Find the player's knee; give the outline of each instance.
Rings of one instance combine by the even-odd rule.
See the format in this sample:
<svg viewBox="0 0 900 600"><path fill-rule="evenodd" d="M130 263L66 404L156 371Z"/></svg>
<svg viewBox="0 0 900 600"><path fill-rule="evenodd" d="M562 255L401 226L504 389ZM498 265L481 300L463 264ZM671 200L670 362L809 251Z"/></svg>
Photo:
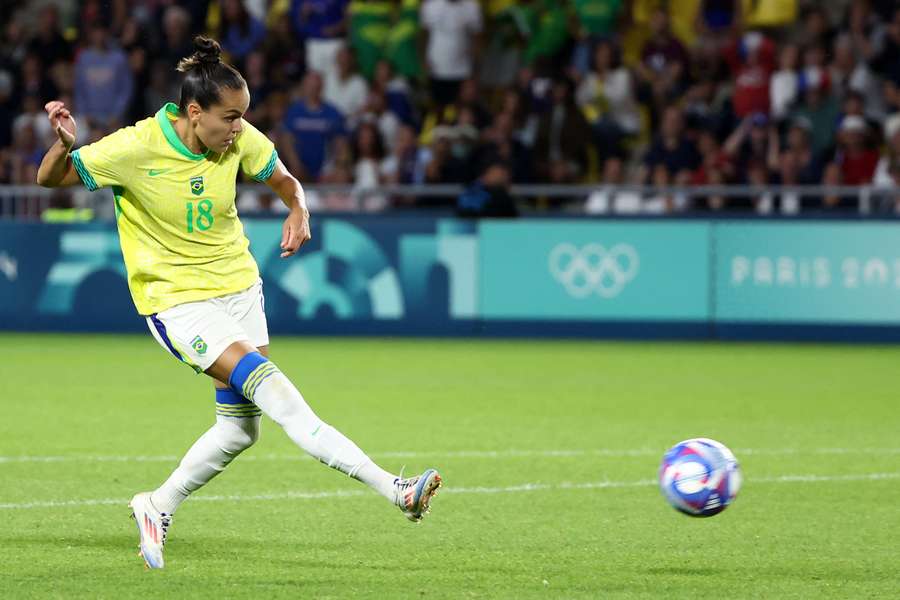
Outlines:
<svg viewBox="0 0 900 600"><path fill-rule="evenodd" d="M246 418L234 418L222 419L218 422L217 427L219 434L219 445L222 450L229 454L237 454L245 450L251 446L259 439L260 417L248 417Z"/></svg>

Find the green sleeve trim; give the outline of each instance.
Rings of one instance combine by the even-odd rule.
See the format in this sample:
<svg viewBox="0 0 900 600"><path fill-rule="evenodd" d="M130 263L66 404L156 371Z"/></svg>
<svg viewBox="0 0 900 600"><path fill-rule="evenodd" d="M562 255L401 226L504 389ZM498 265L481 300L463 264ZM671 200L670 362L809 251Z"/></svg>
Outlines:
<svg viewBox="0 0 900 600"><path fill-rule="evenodd" d="M75 151L71 154L72 160L77 173L85 186L90 191L94 191L100 188L90 173L85 166L80 156L80 149Z"/></svg>
<svg viewBox="0 0 900 600"><path fill-rule="evenodd" d="M278 157L277 150L273 150L269 159L269 160L264 168L251 178L260 182L264 182L272 176L277 162Z"/></svg>

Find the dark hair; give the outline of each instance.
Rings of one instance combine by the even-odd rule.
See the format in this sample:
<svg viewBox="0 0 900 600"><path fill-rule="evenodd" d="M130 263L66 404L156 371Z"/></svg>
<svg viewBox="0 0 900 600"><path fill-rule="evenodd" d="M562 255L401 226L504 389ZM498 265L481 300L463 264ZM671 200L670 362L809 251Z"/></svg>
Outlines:
<svg viewBox="0 0 900 600"><path fill-rule="evenodd" d="M362 157L362 146L361 141L363 130L368 130L372 132L373 140L372 151L374 158L380 160L385 156L384 144L380 130L373 122L362 122L353 133L351 142L354 161L359 161Z"/></svg>
<svg viewBox="0 0 900 600"><path fill-rule="evenodd" d="M177 66L177 70L185 74L181 87L179 106L179 112L184 115L189 102L195 102L205 109L221 101L221 89L241 89L247 86L245 80L235 68L221 61L221 47L215 40L198 35L194 39L195 52L189 57L181 59Z"/></svg>

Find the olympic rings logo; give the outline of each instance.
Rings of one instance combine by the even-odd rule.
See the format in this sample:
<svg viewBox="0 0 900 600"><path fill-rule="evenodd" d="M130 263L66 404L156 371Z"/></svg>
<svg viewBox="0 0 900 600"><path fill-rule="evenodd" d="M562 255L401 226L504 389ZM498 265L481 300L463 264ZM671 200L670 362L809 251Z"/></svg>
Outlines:
<svg viewBox="0 0 900 600"><path fill-rule="evenodd" d="M626 244L617 244L608 250L600 244L590 243L579 249L571 243L561 243L554 247L549 256L549 269L552 276L563 285L569 295L575 298L586 298L593 293L603 298L612 298L619 295L624 289L627 283L637 275L639 267L639 257L633 246Z"/></svg>

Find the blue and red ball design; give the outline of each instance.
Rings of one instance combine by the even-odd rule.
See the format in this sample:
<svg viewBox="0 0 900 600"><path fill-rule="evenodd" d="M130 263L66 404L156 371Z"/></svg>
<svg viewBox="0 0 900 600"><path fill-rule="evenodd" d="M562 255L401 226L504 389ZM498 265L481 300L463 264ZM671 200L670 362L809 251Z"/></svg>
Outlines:
<svg viewBox="0 0 900 600"><path fill-rule="evenodd" d="M740 488L742 479L739 465L733 453L724 445L714 440L703 438L694 438L676 444L664 455L659 473L659 486L666 500L676 509L688 515L696 517L707 517L715 515L727 508L734 500Z"/></svg>

